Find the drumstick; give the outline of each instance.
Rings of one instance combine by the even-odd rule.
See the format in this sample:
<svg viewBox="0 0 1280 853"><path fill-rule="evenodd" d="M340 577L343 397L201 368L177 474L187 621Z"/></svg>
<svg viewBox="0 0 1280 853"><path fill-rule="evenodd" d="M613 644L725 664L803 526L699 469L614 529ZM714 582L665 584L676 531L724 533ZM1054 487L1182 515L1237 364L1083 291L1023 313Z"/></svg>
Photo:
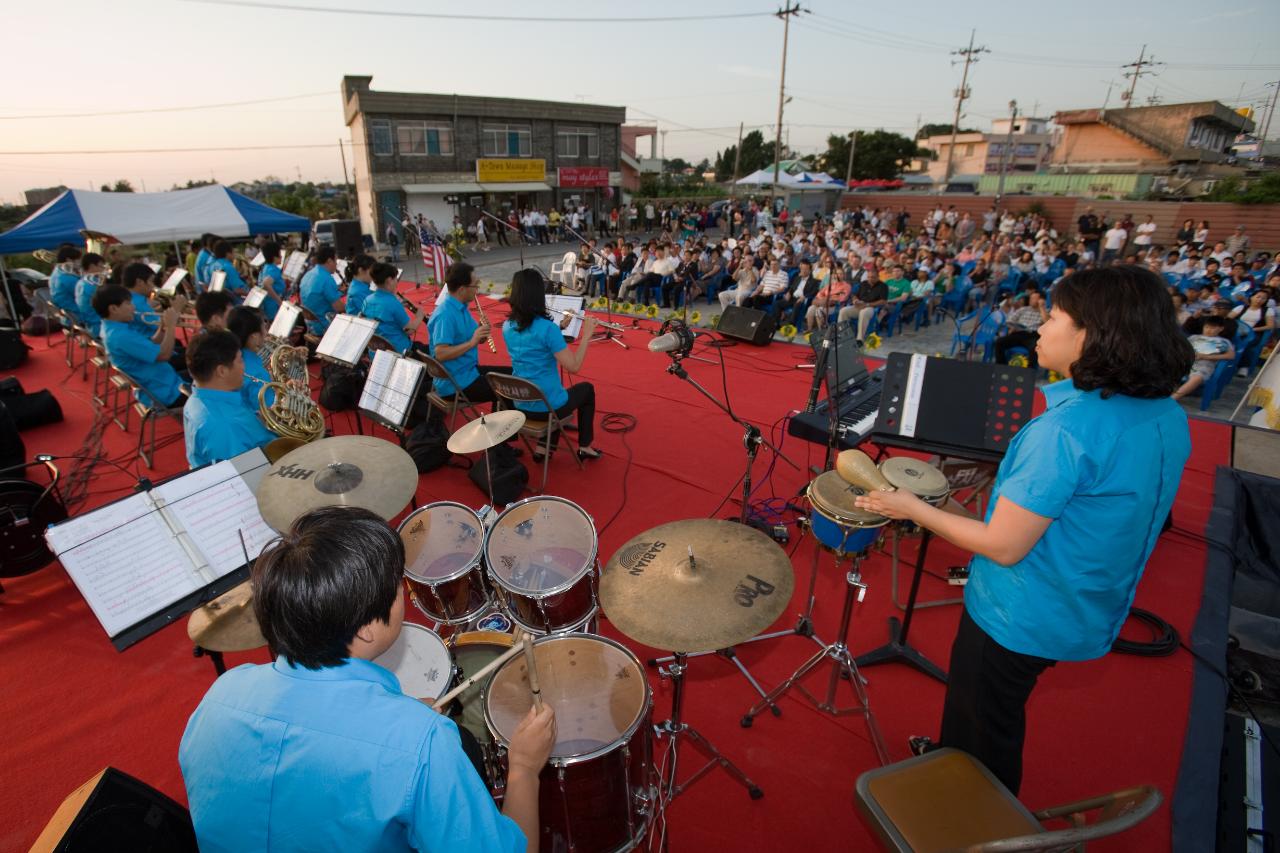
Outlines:
<svg viewBox="0 0 1280 853"><path fill-rule="evenodd" d="M436 701L433 706L437 711L441 709L483 678L522 651L520 645L514 645L510 649L488 664Z"/></svg>
<svg viewBox="0 0 1280 853"><path fill-rule="evenodd" d="M536 661L531 639L526 635L521 643L527 664L530 687L535 708L539 713L542 709L542 702L537 674Z"/></svg>

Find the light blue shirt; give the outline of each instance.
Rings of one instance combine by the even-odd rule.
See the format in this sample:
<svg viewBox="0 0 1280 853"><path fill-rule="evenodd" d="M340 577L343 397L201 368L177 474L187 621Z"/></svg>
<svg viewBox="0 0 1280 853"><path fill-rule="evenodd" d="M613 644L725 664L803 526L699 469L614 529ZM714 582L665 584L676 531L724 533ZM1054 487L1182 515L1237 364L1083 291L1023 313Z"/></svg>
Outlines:
<svg viewBox="0 0 1280 853"><path fill-rule="evenodd" d="M258 352L244 347L242 353L246 377L242 386L242 397L247 408L256 415L259 410L259 396L262 388L268 383L273 381ZM266 400L268 407L274 403L275 395L274 390L267 390ZM248 378L253 377L261 381L253 381Z"/></svg>
<svg viewBox="0 0 1280 853"><path fill-rule="evenodd" d="M260 283L270 278L272 289L282 294L286 294L286 286L282 272L279 265L267 263L262 266L257 277ZM268 321L273 320L278 312L280 303L268 293L260 307Z"/></svg>
<svg viewBox="0 0 1280 853"><path fill-rule="evenodd" d="M987 511L988 521L999 497L1053 521L1023 560L1005 567L983 556L973 557L964 603L975 622L1002 646L1015 652L1056 660L1086 660L1106 655L1124 622L1144 567L1171 507L1191 448L1185 412L1171 398L1141 399L1118 395L1103 400L1100 391L1080 391L1069 378L1042 388L1049 407L1015 435L1000 466Z"/></svg>
<svg viewBox="0 0 1280 853"><path fill-rule="evenodd" d="M183 423L187 460L192 468L232 458L253 448L263 446L278 437L263 426L255 414L245 407L240 392L226 391L195 387L183 410Z"/></svg>
<svg viewBox="0 0 1280 853"><path fill-rule="evenodd" d="M159 324L141 319L142 315L148 313L153 315L157 313L145 297L138 293L131 291L131 300L135 309L135 319L129 324L132 328L148 337L153 336L159 329Z"/></svg>
<svg viewBox="0 0 1280 853"><path fill-rule="evenodd" d="M210 278L213 272L220 271L226 273L223 289L242 297L247 290L247 286L235 268L233 262L225 257L212 260L210 267Z"/></svg>
<svg viewBox="0 0 1280 853"><path fill-rule="evenodd" d="M74 316L78 316L78 307L76 303L76 287L79 277L74 273L59 269L55 269L50 281L51 301L59 308L70 313Z"/></svg>
<svg viewBox="0 0 1280 853"><path fill-rule="evenodd" d="M140 384L143 390L150 399L142 402L170 406L180 397L181 379L172 366L166 361L156 361L162 346L121 321L103 321L102 339L112 364Z"/></svg>
<svg viewBox="0 0 1280 853"><path fill-rule="evenodd" d="M349 284L345 302L345 313L352 315L360 315L362 306L372 291L371 284L354 278Z"/></svg>
<svg viewBox="0 0 1280 853"><path fill-rule="evenodd" d="M448 294L435 306L428 322L428 329L431 355L438 359L437 345L454 346L469 342L479 324L468 310L466 304ZM434 380L433 391L443 396L455 395L458 387L465 389L479 379L478 364L478 349L473 347L455 358L443 363L457 383L442 379Z"/></svg>
<svg viewBox="0 0 1280 853"><path fill-rule="evenodd" d="M406 353L411 345L411 339L404 330L410 321L409 315L397 297L388 292L375 290L365 301L361 312L364 317L377 320L378 324L376 334L385 340L398 352L402 354Z"/></svg>
<svg viewBox="0 0 1280 853"><path fill-rule="evenodd" d="M455 723L402 693L397 678L377 663L351 658L339 666L314 670L291 666L281 657L273 664L239 666L216 680L188 722L178 753L200 850L205 852L262 850L435 851L455 853L526 850L525 838L516 824L501 813L463 752Z"/></svg>
<svg viewBox="0 0 1280 853"><path fill-rule="evenodd" d="M195 267L195 276L197 284L200 285L199 290L203 291L209 282L210 273L210 269L213 259L212 253L205 249L201 249L197 256Z"/></svg>
<svg viewBox="0 0 1280 853"><path fill-rule="evenodd" d="M90 331L95 337L99 336L102 320L92 306L92 298L98 287L100 282L92 280L88 277L80 277L75 286L75 300L78 316L82 325ZM95 273L94 278L100 278Z"/></svg>
<svg viewBox="0 0 1280 853"><path fill-rule="evenodd" d="M567 403L568 395L560 379L555 354L567 347L560 327L544 317L536 317L527 329L518 330L513 320L506 320L503 325L503 336L512 363L514 376L531 381L541 389L552 409L559 409ZM547 408L538 402L516 402L515 406L525 411L544 412Z"/></svg>
<svg viewBox="0 0 1280 853"><path fill-rule="evenodd" d="M330 323L327 315L333 312L333 303L343 297L332 274L322 266L315 266L304 275L300 284L301 304L315 315L316 321L307 323L314 334L323 335Z"/></svg>

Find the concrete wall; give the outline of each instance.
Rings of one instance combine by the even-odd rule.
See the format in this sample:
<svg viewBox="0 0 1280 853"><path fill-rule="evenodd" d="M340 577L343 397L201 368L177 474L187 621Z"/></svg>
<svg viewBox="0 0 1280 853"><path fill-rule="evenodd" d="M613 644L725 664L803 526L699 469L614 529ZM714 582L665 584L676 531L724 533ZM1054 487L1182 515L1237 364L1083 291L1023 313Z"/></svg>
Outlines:
<svg viewBox="0 0 1280 853"><path fill-rule="evenodd" d="M1169 159L1159 151L1116 129L1097 123L1068 125L1064 127L1062 141L1053 152L1052 163L1057 164L1082 164L1091 163L1132 166L1166 166Z"/></svg>

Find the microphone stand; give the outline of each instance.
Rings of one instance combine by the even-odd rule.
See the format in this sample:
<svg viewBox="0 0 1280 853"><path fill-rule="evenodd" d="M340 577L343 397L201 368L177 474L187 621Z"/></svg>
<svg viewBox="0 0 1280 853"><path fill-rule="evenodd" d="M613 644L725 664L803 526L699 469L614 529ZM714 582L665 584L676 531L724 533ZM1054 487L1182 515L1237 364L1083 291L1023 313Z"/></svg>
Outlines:
<svg viewBox="0 0 1280 853"><path fill-rule="evenodd" d="M602 266L604 273L604 280L603 289L606 302L606 320L608 324L613 324L612 315L612 301L608 283L608 272L609 262L605 256L596 249L588 249ZM593 336L592 340L608 341L621 347L625 350L629 350L630 346L622 339L620 334L608 325L603 325L597 333ZM562 223L562 229L578 239L580 245L585 244L589 246L589 241L568 225ZM590 281L588 277L588 294L590 291Z"/></svg>
<svg viewBox="0 0 1280 853"><path fill-rule="evenodd" d="M498 217L490 213L482 208L478 208L481 215L493 220L508 230L515 231L517 236L519 252L519 262L522 269L524 266L524 256L523 252L524 244L524 233L519 229L511 225L505 220Z"/></svg>

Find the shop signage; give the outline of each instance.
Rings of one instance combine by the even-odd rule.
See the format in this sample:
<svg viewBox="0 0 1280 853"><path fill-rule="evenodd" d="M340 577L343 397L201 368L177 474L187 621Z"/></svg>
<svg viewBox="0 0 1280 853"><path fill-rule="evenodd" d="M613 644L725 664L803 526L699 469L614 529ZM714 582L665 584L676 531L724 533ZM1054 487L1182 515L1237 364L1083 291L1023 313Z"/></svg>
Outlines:
<svg viewBox="0 0 1280 853"><path fill-rule="evenodd" d="M546 180L545 160L522 158L518 159L476 159L476 181L482 183L541 182Z"/></svg>
<svg viewBox="0 0 1280 853"><path fill-rule="evenodd" d="M609 186L609 169L600 167L560 167L558 171L558 180L560 188L580 188L603 187Z"/></svg>

